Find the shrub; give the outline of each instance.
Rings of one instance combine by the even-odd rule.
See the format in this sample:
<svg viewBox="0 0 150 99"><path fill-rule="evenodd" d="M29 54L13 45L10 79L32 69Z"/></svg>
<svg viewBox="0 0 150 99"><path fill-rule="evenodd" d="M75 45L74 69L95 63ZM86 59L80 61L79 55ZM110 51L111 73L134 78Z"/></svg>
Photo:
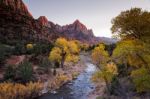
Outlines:
<svg viewBox="0 0 150 99"><path fill-rule="evenodd" d="M68 81L69 78L65 75L57 75L56 78L56 82L55 80L56 85L60 85L65 83L64 82Z"/></svg>
<svg viewBox="0 0 150 99"><path fill-rule="evenodd" d="M28 50L33 49L33 44L27 44L26 47Z"/></svg>
<svg viewBox="0 0 150 99"><path fill-rule="evenodd" d="M24 43L18 43L20 42L16 43L14 50L14 54L18 55L23 54L27 53L26 52L25 45Z"/></svg>
<svg viewBox="0 0 150 99"><path fill-rule="evenodd" d="M7 66L4 76L4 79L7 80L14 80L15 74L16 76L16 71L15 66L8 65L10 66Z"/></svg>
<svg viewBox="0 0 150 99"><path fill-rule="evenodd" d="M76 78L79 74L78 72L74 72L72 75L72 78Z"/></svg>
<svg viewBox="0 0 150 99"><path fill-rule="evenodd" d="M52 65L49 59L48 58L44 58L40 61L40 65L39 63L40 67L41 67L47 72L49 72L49 69L52 68Z"/></svg>
<svg viewBox="0 0 150 99"><path fill-rule="evenodd" d="M0 64L3 64L4 60L12 54L12 48L9 46L4 45L0 44Z"/></svg>
<svg viewBox="0 0 150 99"><path fill-rule="evenodd" d="M49 52L53 47L53 45L48 43L49 44L45 43L47 44L43 43L36 43L34 47L33 52L35 55L36 56L42 54L49 53Z"/></svg>
<svg viewBox="0 0 150 99"><path fill-rule="evenodd" d="M0 93L0 99L31 99L35 98L35 96L37 97L41 91L43 87L43 86L42 84L38 82L36 83L31 82L25 85L23 85L18 83L12 84L14 83L1 83L0 86L0 90L1 88Z"/></svg>
<svg viewBox="0 0 150 99"><path fill-rule="evenodd" d="M54 61L54 68L59 68L60 67L60 63L56 61L55 63Z"/></svg>
<svg viewBox="0 0 150 99"><path fill-rule="evenodd" d="M67 76L63 74L59 75L54 76L56 77L53 81L49 81L48 83L48 87L49 89L58 88L68 81L69 81L69 80L68 76Z"/></svg>
<svg viewBox="0 0 150 99"><path fill-rule="evenodd" d="M27 53L28 54L32 54L34 51L33 52L34 48L33 44L30 44L30 43L26 45Z"/></svg>
<svg viewBox="0 0 150 99"><path fill-rule="evenodd" d="M31 80L33 75L32 76L33 73L32 64L27 61L23 61L25 62L19 64L18 71L19 69L19 74L18 74L21 78L22 82L25 83Z"/></svg>

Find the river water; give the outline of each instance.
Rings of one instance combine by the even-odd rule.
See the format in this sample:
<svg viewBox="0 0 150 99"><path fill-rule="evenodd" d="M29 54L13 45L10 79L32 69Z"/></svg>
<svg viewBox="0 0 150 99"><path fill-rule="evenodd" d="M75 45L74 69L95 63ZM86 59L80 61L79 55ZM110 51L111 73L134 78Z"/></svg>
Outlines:
<svg viewBox="0 0 150 99"><path fill-rule="evenodd" d="M73 79L73 81L66 84L59 89L55 91L57 92L55 93L48 93L38 98L39 99L88 99L88 94L94 90L95 88L94 84L92 83L90 79L92 75L96 70L96 66L89 62L87 62L86 64L85 62L86 68L74 81Z"/></svg>

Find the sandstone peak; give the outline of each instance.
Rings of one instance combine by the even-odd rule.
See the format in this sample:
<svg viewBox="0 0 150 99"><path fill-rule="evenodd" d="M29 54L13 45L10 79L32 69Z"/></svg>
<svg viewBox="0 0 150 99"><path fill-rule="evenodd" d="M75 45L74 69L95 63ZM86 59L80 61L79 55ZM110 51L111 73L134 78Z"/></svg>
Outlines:
<svg viewBox="0 0 150 99"><path fill-rule="evenodd" d="M47 21L48 23L48 18L47 20L46 16L41 16L37 19L41 20L39 19Z"/></svg>
<svg viewBox="0 0 150 99"><path fill-rule="evenodd" d="M78 20L78 19L74 21L74 24L82 23Z"/></svg>
<svg viewBox="0 0 150 99"><path fill-rule="evenodd" d="M76 30L87 30L87 27L77 19L76 22L75 20L73 24L72 24Z"/></svg>
<svg viewBox="0 0 150 99"><path fill-rule="evenodd" d="M32 16L28 10L26 5L24 4L22 0L0 0L0 6L6 8L6 7L10 9L11 9L11 11L17 12L22 15L26 15L27 16L32 17Z"/></svg>
<svg viewBox="0 0 150 99"><path fill-rule="evenodd" d="M38 19L39 23L43 26L48 26L49 23L47 18L44 16L40 16Z"/></svg>
<svg viewBox="0 0 150 99"><path fill-rule="evenodd" d="M63 26L59 25L49 21L48 20L45 16L41 16L37 19L34 19L30 14L26 6L23 2L22 0L0 0L0 25L1 25L3 29L0 29L0 40L4 40L2 41L9 40L15 40L15 42L17 38L19 41L21 37L22 40L29 41L46 41L51 42L58 38L59 37L64 37L68 39L75 39L80 41L82 42L94 44L97 40L93 34L93 31L88 29L87 28L85 25L78 20L75 21L71 24ZM4 34L7 33L7 35ZM47 28L42 28L45 27ZM19 34L18 32L19 30ZM17 27L19 28L16 28Z"/></svg>

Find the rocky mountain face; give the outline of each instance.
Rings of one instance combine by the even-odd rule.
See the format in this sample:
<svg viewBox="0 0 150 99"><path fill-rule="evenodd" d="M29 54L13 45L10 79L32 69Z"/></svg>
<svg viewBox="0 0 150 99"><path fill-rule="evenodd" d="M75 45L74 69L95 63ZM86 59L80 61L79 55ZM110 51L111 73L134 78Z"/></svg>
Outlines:
<svg viewBox="0 0 150 99"><path fill-rule="evenodd" d="M92 30L90 28L90 30L86 28L87 27L78 20L77 20L71 24L63 26L61 26L57 24L55 24L51 22L49 22L49 26L50 28L56 30L54 31L60 34L60 35L69 39L76 39L83 42L88 43L93 43L97 42L97 40L94 35Z"/></svg>
<svg viewBox="0 0 150 99"><path fill-rule="evenodd" d="M34 20L32 16L28 11L26 7L21 0L0 0L0 39L3 43L4 42L8 40L10 40L11 43L12 41L13 40L18 39L22 39L23 35L24 37L26 36L27 38L28 34L28 31L29 33L32 29L33 31L34 24Z"/></svg>
<svg viewBox="0 0 150 99"><path fill-rule="evenodd" d="M39 24L46 27L50 27L50 25L47 18L44 16L40 16L38 19Z"/></svg>
<svg viewBox="0 0 150 99"><path fill-rule="evenodd" d="M22 0L0 0L1 8L2 11L4 7L6 9L4 10L9 10L10 11L11 9L11 12L17 13L21 15L26 15L24 16L32 17L32 16L29 12L26 6L26 4L25 6Z"/></svg>
<svg viewBox="0 0 150 99"><path fill-rule="evenodd" d="M40 19L34 19L28 10L26 6L23 2L22 0L0 0L0 41L2 42L6 42L11 43L15 42L19 40L20 41L28 42L41 41L52 41L52 37L54 39L56 38L51 36L54 36L58 33L53 33L53 35L51 34L53 31L45 27L46 24L44 22L48 21L43 17L38 18Z"/></svg>
<svg viewBox="0 0 150 99"><path fill-rule="evenodd" d="M92 30L91 29L87 29L87 27L78 20L77 20L71 24L63 26L61 26L52 22L48 21L48 20L45 16L41 16L37 19L34 19L32 15L28 10L26 6L23 2L22 0L0 0L0 40L1 42L5 42L7 41L10 43L20 40L19 41L33 42L36 41L46 41L51 42L55 40L56 38L60 37L64 37L68 39L76 39L82 42L92 44L97 42L100 41L99 39L95 37Z"/></svg>
<svg viewBox="0 0 150 99"><path fill-rule="evenodd" d="M62 31L59 32L63 32L69 34L69 33L73 35L76 35L80 33L88 36L94 37L93 31L92 30L88 30L85 25L84 25L78 20L77 20L72 24L64 26L62 26Z"/></svg>

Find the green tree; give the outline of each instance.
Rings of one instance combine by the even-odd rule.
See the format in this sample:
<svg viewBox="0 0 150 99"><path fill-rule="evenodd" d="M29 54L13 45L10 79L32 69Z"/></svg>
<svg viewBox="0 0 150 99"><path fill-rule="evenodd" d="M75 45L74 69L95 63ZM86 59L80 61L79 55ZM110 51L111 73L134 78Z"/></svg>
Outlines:
<svg viewBox="0 0 150 99"><path fill-rule="evenodd" d="M132 8L132 9L125 11L121 12L121 14L116 17L112 20L112 24L113 24L111 29L113 33L119 37L124 39L129 38L134 38L147 42L149 42L150 41L149 37L150 39L150 12L143 10L139 8Z"/></svg>
<svg viewBox="0 0 150 99"><path fill-rule="evenodd" d="M137 92L149 92L150 88L150 82L149 84L150 78L150 38L150 12L143 10L139 8L133 8L131 9L126 11L120 12L122 13L112 20L112 25L113 23L112 29L111 27L113 34L122 40L117 44L117 46L113 52L113 57L112 55L113 60L119 64L122 64L126 66L124 67L130 66L130 72L132 80L135 85ZM132 66L132 70L131 68Z"/></svg>

